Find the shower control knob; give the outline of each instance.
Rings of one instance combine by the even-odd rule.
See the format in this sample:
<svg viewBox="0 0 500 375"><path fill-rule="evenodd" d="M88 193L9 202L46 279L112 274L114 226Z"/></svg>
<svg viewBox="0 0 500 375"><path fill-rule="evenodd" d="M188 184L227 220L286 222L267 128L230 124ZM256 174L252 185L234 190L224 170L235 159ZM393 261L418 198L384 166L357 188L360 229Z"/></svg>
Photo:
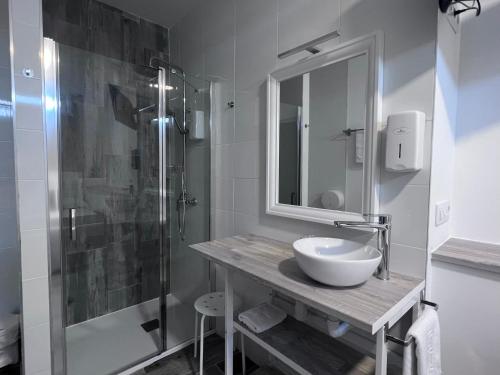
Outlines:
<svg viewBox="0 0 500 375"><path fill-rule="evenodd" d="M190 206L196 206L198 203L197 199L193 197L194 198L190 198L186 200L186 204Z"/></svg>
<svg viewBox="0 0 500 375"><path fill-rule="evenodd" d="M229 109L230 108L234 108L235 104L235 103L234 101L230 101L227 103Z"/></svg>

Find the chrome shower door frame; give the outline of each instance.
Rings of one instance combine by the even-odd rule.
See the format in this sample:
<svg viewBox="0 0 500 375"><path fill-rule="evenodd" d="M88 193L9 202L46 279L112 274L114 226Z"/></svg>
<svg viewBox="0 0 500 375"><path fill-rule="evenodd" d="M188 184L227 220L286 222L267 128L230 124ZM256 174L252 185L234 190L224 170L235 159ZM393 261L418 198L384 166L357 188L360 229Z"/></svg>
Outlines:
<svg viewBox="0 0 500 375"><path fill-rule="evenodd" d="M62 254L61 234L60 193L60 175L59 171L60 161L59 144L60 132L59 125L60 121L59 112L60 108L59 85L59 57L57 44L52 39L44 38L43 68L44 72L44 92L43 99L45 128L46 136L48 205L49 275L50 328L51 338L51 349L52 375L66 375L66 349L65 336L66 316L65 312L63 279L64 265Z"/></svg>
<svg viewBox="0 0 500 375"><path fill-rule="evenodd" d="M160 66L158 83L159 89L158 121L159 131L159 190L160 194L159 205L160 243L160 260L161 264L160 271L160 295L159 299L160 305L160 332L162 352L167 351L167 306L168 280L170 272L169 267L169 262L166 252L170 250L170 239L168 235L169 227L170 223L168 219L169 215L169 207L168 203L169 197L168 174L168 164L169 160L168 155L168 131L166 119L166 70Z"/></svg>
<svg viewBox="0 0 500 375"><path fill-rule="evenodd" d="M64 281L63 277L64 271L63 251L61 237L62 224L60 188L61 182L60 167L61 163L60 142L61 129L60 124L59 55L58 43L49 38L44 38L43 69L44 94L43 98L47 161L48 181L47 186L48 202L49 285L50 319L52 375L67 375L65 330L66 326L66 311ZM170 247L168 232L169 228L168 181L168 132L166 120L166 96L165 92L166 78L165 69L160 68L158 72L158 86L159 168L159 214L160 236L160 290L159 303L160 325L160 349L148 358L125 365L127 367L132 367L166 352L167 348L167 289L169 275L168 262L168 254Z"/></svg>

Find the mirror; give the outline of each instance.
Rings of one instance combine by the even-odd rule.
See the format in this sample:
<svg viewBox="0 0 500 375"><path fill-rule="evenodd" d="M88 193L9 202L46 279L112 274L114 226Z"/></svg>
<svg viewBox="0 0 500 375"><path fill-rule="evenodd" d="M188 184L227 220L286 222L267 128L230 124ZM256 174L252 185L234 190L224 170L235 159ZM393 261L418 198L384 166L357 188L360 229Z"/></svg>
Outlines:
<svg viewBox="0 0 500 375"><path fill-rule="evenodd" d="M280 82L279 150L279 203L310 207L362 213L362 179L364 155L364 132L366 125L366 110L368 71L368 62L366 53L288 79Z"/></svg>
<svg viewBox="0 0 500 375"><path fill-rule="evenodd" d="M372 35L340 46L329 52L276 71L269 76L268 137L268 213L322 222L330 222L334 220L361 218L361 214L376 211L376 179L375 166L380 106L379 67L377 35Z"/></svg>

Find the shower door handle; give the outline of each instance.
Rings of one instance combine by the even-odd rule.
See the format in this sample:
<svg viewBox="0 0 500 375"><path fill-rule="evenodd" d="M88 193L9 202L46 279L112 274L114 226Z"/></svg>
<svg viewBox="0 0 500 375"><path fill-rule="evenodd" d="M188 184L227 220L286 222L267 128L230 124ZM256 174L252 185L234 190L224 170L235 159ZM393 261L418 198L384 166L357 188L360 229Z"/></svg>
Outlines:
<svg viewBox="0 0 500 375"><path fill-rule="evenodd" d="M69 218L70 236L70 240L75 241L76 241L76 208L71 208L69 211Z"/></svg>

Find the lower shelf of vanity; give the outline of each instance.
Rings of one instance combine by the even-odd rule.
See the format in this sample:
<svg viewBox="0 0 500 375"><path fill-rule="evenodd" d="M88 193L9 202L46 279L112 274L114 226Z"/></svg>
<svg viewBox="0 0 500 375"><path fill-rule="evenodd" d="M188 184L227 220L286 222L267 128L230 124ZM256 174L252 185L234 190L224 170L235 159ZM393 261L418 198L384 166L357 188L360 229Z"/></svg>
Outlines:
<svg viewBox="0 0 500 375"><path fill-rule="evenodd" d="M238 331L274 356L286 365L298 373L304 375L370 375L375 374L375 359L359 352L339 341L291 317L287 317L284 322L260 334L253 333L236 320L233 327ZM395 369L388 369L388 375L395 375L401 373Z"/></svg>

